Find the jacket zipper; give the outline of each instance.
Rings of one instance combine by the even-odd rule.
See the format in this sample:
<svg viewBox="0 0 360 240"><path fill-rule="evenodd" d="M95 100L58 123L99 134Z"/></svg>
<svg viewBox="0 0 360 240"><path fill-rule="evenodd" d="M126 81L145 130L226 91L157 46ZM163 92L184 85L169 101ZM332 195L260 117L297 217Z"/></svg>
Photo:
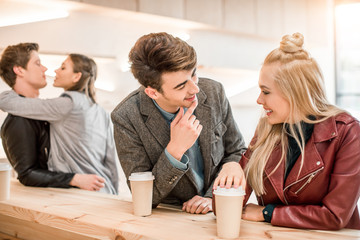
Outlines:
<svg viewBox="0 0 360 240"><path fill-rule="evenodd" d="M310 178L294 193L296 194L301 190L308 184L311 182L311 181L315 176L319 172L325 168L323 167L319 168L321 169L316 170L316 171L311 173L296 181L289 185L285 188L283 189L284 199L287 205L288 205L288 202L285 195L285 191L290 187L297 183L302 181L308 177Z"/></svg>
<svg viewBox="0 0 360 240"><path fill-rule="evenodd" d="M310 183L312 179L318 172L316 172L311 175L310 176L306 182L295 192L296 196L300 190L301 191L306 185Z"/></svg>

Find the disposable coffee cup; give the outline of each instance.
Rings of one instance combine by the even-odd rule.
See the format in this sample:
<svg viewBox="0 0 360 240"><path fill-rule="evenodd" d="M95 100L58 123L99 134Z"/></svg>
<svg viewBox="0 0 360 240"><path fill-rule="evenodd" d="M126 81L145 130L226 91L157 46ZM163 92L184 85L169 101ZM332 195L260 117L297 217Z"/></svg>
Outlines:
<svg viewBox="0 0 360 240"><path fill-rule="evenodd" d="M147 216L151 215L152 209L153 186L153 183L154 177L151 172L138 172L136 173L132 173L129 178L131 187L133 207L133 211L134 215L139 216Z"/></svg>
<svg viewBox="0 0 360 240"><path fill-rule="evenodd" d="M10 197L10 175L11 167L9 164L5 163L0 163L0 201L8 200Z"/></svg>
<svg viewBox="0 0 360 240"><path fill-rule="evenodd" d="M241 186L238 188L229 188L231 189L221 188L218 186L216 190L212 193L215 195L216 211L217 233L218 237L230 239L239 237L240 231L241 219L243 204L244 197L245 193Z"/></svg>

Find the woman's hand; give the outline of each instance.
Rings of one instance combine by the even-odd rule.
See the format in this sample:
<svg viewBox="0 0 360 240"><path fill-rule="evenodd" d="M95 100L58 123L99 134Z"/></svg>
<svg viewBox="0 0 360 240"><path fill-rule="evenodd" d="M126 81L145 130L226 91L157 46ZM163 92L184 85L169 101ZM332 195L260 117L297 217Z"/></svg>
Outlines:
<svg viewBox="0 0 360 240"><path fill-rule="evenodd" d="M245 206L242 213L242 219L252 221L265 221L264 217L262 212L265 207L250 203Z"/></svg>
<svg viewBox="0 0 360 240"><path fill-rule="evenodd" d="M75 174L73 178L70 182L70 185L73 186L80 187L78 188L83 189L91 191L98 191L105 186L105 179L101 177L94 174Z"/></svg>
<svg viewBox="0 0 360 240"><path fill-rule="evenodd" d="M240 185L245 191L246 183L245 176L243 170L238 162L229 162L225 164L224 164L221 171L220 172L214 182L213 189L216 189L220 184L220 187L232 188L231 187L233 184L234 188L238 188Z"/></svg>

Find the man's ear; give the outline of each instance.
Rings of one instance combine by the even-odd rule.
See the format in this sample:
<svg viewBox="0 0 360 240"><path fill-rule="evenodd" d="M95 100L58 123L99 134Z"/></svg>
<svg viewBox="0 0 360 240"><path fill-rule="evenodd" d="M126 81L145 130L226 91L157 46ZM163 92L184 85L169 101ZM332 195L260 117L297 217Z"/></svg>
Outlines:
<svg viewBox="0 0 360 240"><path fill-rule="evenodd" d="M144 92L151 98L155 100L159 97L159 92L155 89L151 87L147 86L149 87L145 88Z"/></svg>
<svg viewBox="0 0 360 240"><path fill-rule="evenodd" d="M20 66L14 66L13 69L14 73L18 76L22 76L23 75L23 71L24 69Z"/></svg>
<svg viewBox="0 0 360 240"><path fill-rule="evenodd" d="M82 73L80 72L76 73L74 73L73 78L73 83L76 83L81 79Z"/></svg>

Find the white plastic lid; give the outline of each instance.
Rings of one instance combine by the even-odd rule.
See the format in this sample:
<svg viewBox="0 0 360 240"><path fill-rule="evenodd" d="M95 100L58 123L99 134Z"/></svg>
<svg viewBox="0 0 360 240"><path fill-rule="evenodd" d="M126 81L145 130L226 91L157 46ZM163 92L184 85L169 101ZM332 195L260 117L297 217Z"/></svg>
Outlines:
<svg viewBox="0 0 360 240"><path fill-rule="evenodd" d="M214 190L213 194L217 195L226 196L243 196L245 195L245 191L242 188L242 186L237 187L239 188L234 188L232 187L228 189L224 188L222 188L219 186L218 185L216 190Z"/></svg>
<svg viewBox="0 0 360 240"><path fill-rule="evenodd" d="M0 163L0 171L7 171L11 170L11 166L7 163Z"/></svg>
<svg viewBox="0 0 360 240"><path fill-rule="evenodd" d="M151 174L153 173L149 171L147 172L139 172L131 173L130 177L129 175L129 180L132 181L144 181L153 180L156 178Z"/></svg>

